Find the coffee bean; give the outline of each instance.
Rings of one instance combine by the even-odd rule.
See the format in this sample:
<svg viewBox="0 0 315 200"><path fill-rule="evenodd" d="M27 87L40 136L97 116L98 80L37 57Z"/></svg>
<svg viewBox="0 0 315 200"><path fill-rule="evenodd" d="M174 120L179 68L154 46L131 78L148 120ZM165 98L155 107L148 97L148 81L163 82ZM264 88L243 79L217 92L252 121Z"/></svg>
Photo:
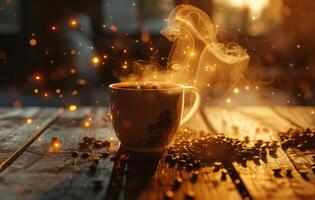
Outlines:
<svg viewBox="0 0 315 200"><path fill-rule="evenodd" d="M88 148L88 144L86 143L79 143L79 149L84 149Z"/></svg>
<svg viewBox="0 0 315 200"><path fill-rule="evenodd" d="M90 173L95 173L97 169L97 165L94 163L90 165L89 170Z"/></svg>
<svg viewBox="0 0 315 200"><path fill-rule="evenodd" d="M199 173L196 171L192 173L190 177L190 181L193 183L196 183L198 178Z"/></svg>
<svg viewBox="0 0 315 200"><path fill-rule="evenodd" d="M93 160L95 164L98 164L100 159L98 156L96 157L94 157Z"/></svg>
<svg viewBox="0 0 315 200"><path fill-rule="evenodd" d="M90 153L86 152L85 152L81 154L81 157L84 159L86 159L90 157Z"/></svg>
<svg viewBox="0 0 315 200"><path fill-rule="evenodd" d="M292 172L292 170L291 169L287 169L286 172L287 177L292 178L293 177Z"/></svg>
<svg viewBox="0 0 315 200"><path fill-rule="evenodd" d="M274 175L275 177L280 178L282 177L280 173L281 171L281 169L279 168L275 168L274 170L273 168Z"/></svg>
<svg viewBox="0 0 315 200"><path fill-rule="evenodd" d="M303 176L307 176L309 172L306 170L299 170L299 173Z"/></svg>
<svg viewBox="0 0 315 200"><path fill-rule="evenodd" d="M103 181L101 180L95 180L94 179L93 184L95 190L99 190L99 189L103 188Z"/></svg>
<svg viewBox="0 0 315 200"><path fill-rule="evenodd" d="M71 154L72 157L78 157L79 156L79 152L77 151L72 151Z"/></svg>
<svg viewBox="0 0 315 200"><path fill-rule="evenodd" d="M102 142L102 146L105 147L109 147L110 145L110 141L105 140L103 141Z"/></svg>
<svg viewBox="0 0 315 200"><path fill-rule="evenodd" d="M102 155L102 158L108 158L109 157L109 153L107 152L103 152L105 153L102 153L101 157Z"/></svg>
<svg viewBox="0 0 315 200"><path fill-rule="evenodd" d="M184 168L188 171L198 169L203 166L214 166L213 171L217 172L223 167L221 161L235 161L245 166L246 166L247 161L252 160L257 163L259 159L266 160L267 149L275 158L277 150L277 142L266 142L262 140L256 140L254 147L245 141L221 135L211 135L204 132L189 135L187 138L187 134L182 134L186 136L175 138L173 145L168 148L165 160L169 165L169 167L173 167ZM244 139L249 140L249 137ZM191 129L191 133L194 133ZM194 161L198 160L198 162Z"/></svg>
<svg viewBox="0 0 315 200"><path fill-rule="evenodd" d="M302 151L309 150L315 150L315 129L311 129L307 128L308 129L290 129L286 132L282 132L279 134L281 141L281 145L284 150L286 150L289 148L294 148L298 149Z"/></svg>
<svg viewBox="0 0 315 200"><path fill-rule="evenodd" d="M223 171L221 173L221 179L220 177L221 181L226 181L227 177L227 172Z"/></svg>
<svg viewBox="0 0 315 200"><path fill-rule="evenodd" d="M179 177L178 177L174 180L173 185L173 190L178 190L180 187L182 183L182 179Z"/></svg>
<svg viewBox="0 0 315 200"><path fill-rule="evenodd" d="M101 141L98 141L94 142L94 146L97 150L98 149L102 147L102 142Z"/></svg>

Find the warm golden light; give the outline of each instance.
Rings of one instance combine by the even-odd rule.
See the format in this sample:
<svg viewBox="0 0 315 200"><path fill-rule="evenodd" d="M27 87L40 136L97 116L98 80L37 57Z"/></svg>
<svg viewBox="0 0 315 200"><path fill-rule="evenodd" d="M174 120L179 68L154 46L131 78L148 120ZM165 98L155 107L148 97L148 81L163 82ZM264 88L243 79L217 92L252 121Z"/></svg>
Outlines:
<svg viewBox="0 0 315 200"><path fill-rule="evenodd" d="M75 19L71 19L73 20L70 20L70 26L75 27L76 27L78 23Z"/></svg>
<svg viewBox="0 0 315 200"><path fill-rule="evenodd" d="M207 13L196 7L187 4L183 4L174 8L170 14L167 21L166 26L161 32L167 39L173 43L167 62L168 71L174 72L173 77L174 81L184 83L196 85L201 90L207 88L209 83L214 91L219 91L224 95L233 89L233 86L241 80L249 62L249 57L245 49L240 46L236 43L229 43L225 44L221 43L217 40L217 31L216 24L213 23ZM198 79L198 83L194 81Z"/></svg>
<svg viewBox="0 0 315 200"><path fill-rule="evenodd" d="M95 65L99 64L100 60L97 56L94 56L92 59L92 63Z"/></svg>
<svg viewBox="0 0 315 200"><path fill-rule="evenodd" d="M75 105L71 105L67 108L71 111L76 111L77 110L77 106Z"/></svg>
<svg viewBox="0 0 315 200"><path fill-rule="evenodd" d="M60 147L60 143L58 142L54 142L54 144L53 144L55 148L59 148Z"/></svg>
<svg viewBox="0 0 315 200"><path fill-rule="evenodd" d="M56 89L55 93L56 91L56 94L60 94L61 92L61 90L60 89Z"/></svg>
<svg viewBox="0 0 315 200"><path fill-rule="evenodd" d="M124 61L122 67L123 69L127 69L128 67L128 62L126 61Z"/></svg>
<svg viewBox="0 0 315 200"><path fill-rule="evenodd" d="M26 120L27 124L32 124L32 120L33 119L29 118Z"/></svg>
<svg viewBox="0 0 315 200"><path fill-rule="evenodd" d="M36 46L37 44L36 38L35 40L34 38L29 40L29 44L32 46Z"/></svg>
<svg viewBox="0 0 315 200"><path fill-rule="evenodd" d="M36 94L40 93L39 92L39 91L36 87L34 90L35 95Z"/></svg>
<svg viewBox="0 0 315 200"><path fill-rule="evenodd" d="M71 55L76 55L76 50L72 49L70 52Z"/></svg>
<svg viewBox="0 0 315 200"><path fill-rule="evenodd" d="M89 128L91 124L90 123L89 121L85 121L83 124L83 125L85 128Z"/></svg>
<svg viewBox="0 0 315 200"><path fill-rule="evenodd" d="M238 88L234 88L233 92L236 94L240 93L239 92L239 89Z"/></svg>

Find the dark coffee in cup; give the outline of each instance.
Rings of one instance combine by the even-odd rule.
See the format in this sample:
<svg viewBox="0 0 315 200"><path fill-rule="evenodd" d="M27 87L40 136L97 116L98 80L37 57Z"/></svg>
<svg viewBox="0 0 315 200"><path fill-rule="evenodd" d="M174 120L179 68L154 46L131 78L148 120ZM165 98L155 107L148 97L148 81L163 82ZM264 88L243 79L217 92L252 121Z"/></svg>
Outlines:
<svg viewBox="0 0 315 200"><path fill-rule="evenodd" d="M123 82L109 85L110 94L112 121L117 136L121 142L122 146L128 150L144 152L161 151L167 146L180 125L186 122L194 113L199 105L200 101L199 95L196 88L179 84L162 82ZM184 105L184 95L186 91L193 92L196 96L196 100L190 113L184 118L182 116Z"/></svg>

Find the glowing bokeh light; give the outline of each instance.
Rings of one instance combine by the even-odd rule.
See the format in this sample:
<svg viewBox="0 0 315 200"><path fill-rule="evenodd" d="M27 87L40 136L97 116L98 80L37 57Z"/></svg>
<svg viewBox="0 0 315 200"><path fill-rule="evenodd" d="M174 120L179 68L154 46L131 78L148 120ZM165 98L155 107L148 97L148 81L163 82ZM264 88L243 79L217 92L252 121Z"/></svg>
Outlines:
<svg viewBox="0 0 315 200"><path fill-rule="evenodd" d="M32 119L30 118L29 117L26 121L27 124L32 124Z"/></svg>
<svg viewBox="0 0 315 200"><path fill-rule="evenodd" d="M29 44L32 46L36 46L37 44L37 40L33 38L29 40Z"/></svg>
<svg viewBox="0 0 315 200"><path fill-rule="evenodd" d="M76 111L77 110L77 106L75 105L71 105L67 108L71 111Z"/></svg>

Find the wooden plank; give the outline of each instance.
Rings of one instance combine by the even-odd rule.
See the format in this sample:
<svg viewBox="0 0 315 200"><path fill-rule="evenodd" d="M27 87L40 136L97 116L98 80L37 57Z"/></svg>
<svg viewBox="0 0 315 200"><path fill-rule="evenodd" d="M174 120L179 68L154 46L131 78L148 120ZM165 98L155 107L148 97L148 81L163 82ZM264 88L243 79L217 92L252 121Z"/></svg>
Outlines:
<svg viewBox="0 0 315 200"><path fill-rule="evenodd" d="M290 128L315 128L315 115L314 111L315 111L314 107L273 107L273 109L280 119L276 120L274 124L274 129L279 129L279 126L283 125L284 127L286 124L286 131ZM309 181L315 185L315 173L312 172L311 168L315 163L314 156L315 158L315 150L310 150L302 151L296 148L290 148L285 151L297 170L301 172L308 172L307 176L302 176L305 180Z"/></svg>
<svg viewBox="0 0 315 200"><path fill-rule="evenodd" d="M165 192L172 190L175 178L180 176L183 180L179 190L174 190L174 195L173 199L185 199L188 190L194 191L195 195L195 199L227 199L234 200L241 199L241 197L233 182L229 176L226 181L221 181L221 172L213 172L213 167L205 167L199 170L199 175L196 183L190 181L191 172L188 172L183 169L179 170L171 167L164 161L165 155L161 155L155 154L139 155L131 155L126 167L127 171L125 175L121 180L122 189L118 195L113 194L107 199L132 199L155 200L165 199ZM202 121L201 115L198 113L185 127L192 128L201 131L207 131L207 127ZM125 169L123 166L123 172Z"/></svg>
<svg viewBox="0 0 315 200"><path fill-rule="evenodd" d="M289 107L279 106L275 106L274 108L273 106L273 111L277 114L283 119L284 119L288 122L291 123L291 127L295 127L293 126L300 127L315 127L315 107L305 107L295 106Z"/></svg>
<svg viewBox="0 0 315 200"><path fill-rule="evenodd" d="M63 113L64 109L62 108L55 112L52 116L45 120L40 120L44 122L41 124L36 125L36 129L35 127L33 127L34 131L29 127L26 128L25 134L21 133L23 134L18 133L14 135L16 137L7 137L5 142L2 146L1 144L1 149L5 149L8 151L5 153L9 154L7 158L3 158L5 159L0 165L0 173L4 170L12 163L22 154L23 154L26 149L30 147L29 146L33 144L35 140L39 138L42 133ZM27 124L32 124L32 120L30 118L27 120ZM14 131L17 132L19 131Z"/></svg>
<svg viewBox="0 0 315 200"><path fill-rule="evenodd" d="M4 142L5 139L16 129L27 122L27 119L35 116L40 112L40 108L35 108L29 107L29 108L9 109L5 111L8 111L0 115L0 143Z"/></svg>
<svg viewBox="0 0 315 200"><path fill-rule="evenodd" d="M9 118L25 118L33 116L34 114L40 110L40 108L38 107L23 107L21 108L2 108L3 110L0 114L0 120L6 119Z"/></svg>
<svg viewBox="0 0 315 200"><path fill-rule="evenodd" d="M26 141L31 137L34 132L40 128L45 122L45 120L49 120L49 118L58 110L55 108L48 109L41 109L43 110L36 109L36 115L32 108L31 113L28 117L18 117L20 123L16 124L16 117L3 120L0 126L2 127L2 131L0 131L0 158L0 163L7 158L10 154L16 150ZM27 119L31 119L31 123L27 123Z"/></svg>
<svg viewBox="0 0 315 200"><path fill-rule="evenodd" d="M89 167L94 161L90 159L75 158L71 157L71 151L78 149L78 143L81 142L83 137L88 136L98 138L103 138L114 137L112 130L108 122L104 120L105 109L98 109L91 112L90 108L81 108L74 112L67 111L52 125L42 134L43 135L9 167L0 175L0 195L6 199L58 199L62 198L67 199L103 199L105 195L113 164L109 159L100 159L95 173L89 173ZM57 137L61 142L61 148L52 148L51 143L53 137ZM87 128L83 128L83 123L90 118L91 127ZM99 153L100 150L94 149L90 152L92 157ZM94 183L99 183L101 187L96 188Z"/></svg>
<svg viewBox="0 0 315 200"><path fill-rule="evenodd" d="M260 162L258 166L253 161L247 162L246 168L237 163L233 163L236 169L239 173L246 186L254 199L303 199L314 198L314 189L312 184L304 181L298 173L284 152L280 149L277 150L277 158L274 158L268 154L267 159L268 162ZM276 117L270 109L262 107L254 107L246 108L238 107L234 109L232 108L223 108L208 107L204 111L210 124L214 127L217 132L221 132L229 136L241 139L248 135L252 140L256 140L260 139L269 141L278 139L276 130L273 129L274 117ZM283 178L274 177L273 169L280 168L284 171L288 169L292 170L293 178L288 178L282 174Z"/></svg>

